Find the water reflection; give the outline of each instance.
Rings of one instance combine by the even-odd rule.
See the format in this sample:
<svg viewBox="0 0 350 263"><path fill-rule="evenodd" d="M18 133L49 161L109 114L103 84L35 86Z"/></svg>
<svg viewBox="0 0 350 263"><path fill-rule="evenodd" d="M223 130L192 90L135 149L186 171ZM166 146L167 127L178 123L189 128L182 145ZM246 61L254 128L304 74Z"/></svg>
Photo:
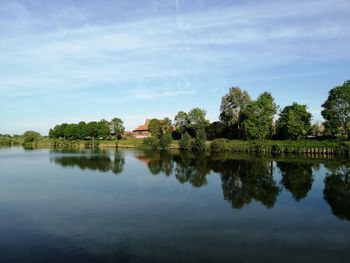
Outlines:
<svg viewBox="0 0 350 263"><path fill-rule="evenodd" d="M299 201L307 196L308 193L311 189L313 182L313 163L303 163L299 161L291 162L281 162L277 162L277 167L280 169L282 177L281 183L292 195L295 200Z"/></svg>
<svg viewBox="0 0 350 263"><path fill-rule="evenodd" d="M350 220L350 165L343 165L337 169L327 175L324 181L325 185L324 194L324 198L328 203L331 207L333 214L337 216L338 218Z"/></svg>
<svg viewBox="0 0 350 263"><path fill-rule="evenodd" d="M224 199L231 204L232 208L239 209L243 208L253 201L259 202L267 208L273 208L277 201L278 197L284 190L290 192L295 201L299 202L307 197L312 188L314 180L314 173L319 170L322 164L329 172L324 180L325 187L323 193L334 214L339 218L350 220L350 166L340 161L321 161L298 158L280 158L273 160L267 157L227 155L196 154L189 152L149 151L139 151L134 153L135 159L146 166L152 175L163 175L168 177L173 175L180 184L188 183L195 188L203 187L208 184L208 175L213 172L219 174L221 181L222 194ZM78 167L83 170L93 170L103 172L112 172L116 174L122 173L125 165L125 158L122 151L106 152L82 151L81 153L73 152L52 151L51 161L64 167ZM279 182L278 175L281 178Z"/></svg>
<svg viewBox="0 0 350 263"><path fill-rule="evenodd" d="M60 151L60 153L65 153L69 155L61 155L55 156L50 158L51 161L64 167L77 167L83 170L89 169L90 170L94 170L102 172L106 172L111 171L115 174L119 174L123 172L124 167L125 163L125 159L121 152L116 151L113 157L109 156L109 155L91 152L88 154L75 154L69 154L73 152L64 151L64 152ZM52 153L57 153L57 151L52 151Z"/></svg>

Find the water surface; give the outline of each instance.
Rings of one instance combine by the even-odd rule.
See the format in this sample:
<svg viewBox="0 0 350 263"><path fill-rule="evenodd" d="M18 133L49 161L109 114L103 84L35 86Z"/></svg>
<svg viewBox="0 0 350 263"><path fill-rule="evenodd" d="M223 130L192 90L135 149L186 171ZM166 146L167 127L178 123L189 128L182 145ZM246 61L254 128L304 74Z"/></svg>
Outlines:
<svg viewBox="0 0 350 263"><path fill-rule="evenodd" d="M348 262L350 257L350 160L315 159L303 157L267 157L247 155L212 155L126 150L94 151L90 150L70 151L44 149L36 150L25 150L21 148L0 149L0 262L255 262Z"/></svg>

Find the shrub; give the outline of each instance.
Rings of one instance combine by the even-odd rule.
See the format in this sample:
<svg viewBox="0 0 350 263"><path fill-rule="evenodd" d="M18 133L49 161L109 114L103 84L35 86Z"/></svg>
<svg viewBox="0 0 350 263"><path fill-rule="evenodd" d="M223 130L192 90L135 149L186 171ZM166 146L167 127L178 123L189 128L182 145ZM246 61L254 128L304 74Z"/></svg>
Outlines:
<svg viewBox="0 0 350 263"><path fill-rule="evenodd" d="M160 147L163 149L167 149L172 142L172 136L168 133L166 133L162 135L160 139Z"/></svg>
<svg viewBox="0 0 350 263"><path fill-rule="evenodd" d="M143 139L143 144L152 148L152 149L156 149L159 148L160 144L160 140L156 137L154 136L150 136L152 137L147 137Z"/></svg>
<svg viewBox="0 0 350 263"><path fill-rule="evenodd" d="M186 149L186 150L190 149L191 143L191 137L186 131L186 133L182 135L182 137L179 142L180 148L181 149Z"/></svg>
<svg viewBox="0 0 350 263"><path fill-rule="evenodd" d="M229 151L231 147L230 146L229 141L226 139L217 139L211 142L210 147L211 151L216 152L222 152Z"/></svg>
<svg viewBox="0 0 350 263"><path fill-rule="evenodd" d="M196 137L192 143L191 146L192 149L196 151L202 151L206 150L206 135L204 130L203 129L199 129L196 133Z"/></svg>

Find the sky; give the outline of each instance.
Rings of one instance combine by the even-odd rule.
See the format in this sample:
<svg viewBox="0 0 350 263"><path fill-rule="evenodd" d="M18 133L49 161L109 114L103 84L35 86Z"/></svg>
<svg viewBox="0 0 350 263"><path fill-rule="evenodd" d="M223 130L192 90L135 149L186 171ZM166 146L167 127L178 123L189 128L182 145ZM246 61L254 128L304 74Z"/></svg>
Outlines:
<svg viewBox="0 0 350 263"><path fill-rule="evenodd" d="M85 0L0 0L0 133L20 134L27 130L39 131L44 135L56 124L105 119L122 118L127 130L132 130L149 118L174 117L179 110L187 111L194 107L204 108L210 121L216 121L219 114L221 99L233 85L247 90L253 99L265 91L271 92L280 108L295 102L308 105L314 121L323 121L320 112L329 90L350 78L350 0L240 0Z"/></svg>

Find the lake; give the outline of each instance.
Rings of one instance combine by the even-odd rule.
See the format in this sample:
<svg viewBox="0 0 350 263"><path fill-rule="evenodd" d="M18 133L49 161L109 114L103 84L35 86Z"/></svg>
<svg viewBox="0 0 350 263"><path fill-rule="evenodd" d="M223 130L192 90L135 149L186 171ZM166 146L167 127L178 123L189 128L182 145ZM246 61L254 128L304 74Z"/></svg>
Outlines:
<svg viewBox="0 0 350 263"><path fill-rule="evenodd" d="M77 151L45 149L0 148L0 262L211 262L350 262L350 160L310 158L303 156L278 156L274 157L230 154L210 155L173 152L129 150L81 150Z"/></svg>

